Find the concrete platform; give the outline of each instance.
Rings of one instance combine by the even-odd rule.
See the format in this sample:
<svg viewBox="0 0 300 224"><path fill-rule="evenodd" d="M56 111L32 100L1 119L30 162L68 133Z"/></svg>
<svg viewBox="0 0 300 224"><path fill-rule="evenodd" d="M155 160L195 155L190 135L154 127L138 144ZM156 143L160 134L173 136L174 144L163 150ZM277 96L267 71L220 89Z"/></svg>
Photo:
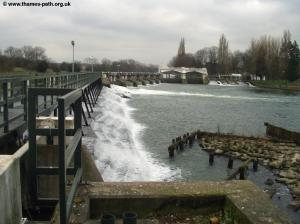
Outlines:
<svg viewBox="0 0 300 224"><path fill-rule="evenodd" d="M159 220L170 217L173 214L181 214L190 220L198 216L208 217L214 214L219 214L222 210L226 212L230 210L234 215L236 223L245 224L264 224L268 223L277 224L290 224L292 223L284 212L283 212L271 201L267 195L263 192L253 183L249 181L238 181L204 182L200 181L198 182L132 182L128 183L120 182L90 182L80 187L80 191L75 200L72 217L72 223L87 223L91 224L99 222L102 214L107 213L113 213L119 220L124 211L132 211L137 213L142 224L146 220ZM203 223L201 222L183 222L176 223Z"/></svg>

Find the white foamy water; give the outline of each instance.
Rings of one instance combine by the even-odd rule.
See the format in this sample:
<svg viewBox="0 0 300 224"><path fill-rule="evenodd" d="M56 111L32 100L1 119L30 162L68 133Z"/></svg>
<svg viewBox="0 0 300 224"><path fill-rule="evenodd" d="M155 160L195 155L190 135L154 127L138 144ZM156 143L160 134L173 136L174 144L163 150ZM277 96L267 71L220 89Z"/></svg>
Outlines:
<svg viewBox="0 0 300 224"><path fill-rule="evenodd" d="M274 101L279 102L279 100L275 98L271 98L261 97L257 98L257 97L234 96L230 95L220 95L203 93L199 93L179 92L169 91L159 90L139 89L135 88L131 88L128 93L136 95L152 95L165 96L163 95L170 96L187 96L204 97L217 98L221 98L237 100L246 100L265 101Z"/></svg>
<svg viewBox="0 0 300 224"><path fill-rule="evenodd" d="M141 140L141 135L145 127L135 121L132 117L132 112L134 109L129 107L128 100L122 97L123 95L130 96L130 94L126 88L112 85L111 89L104 87L102 91L96 108L95 109L98 114L91 126L97 137L93 147L97 166L103 177L104 181L157 181L178 179L180 175L179 171L174 171L153 157L153 155L147 151Z"/></svg>
<svg viewBox="0 0 300 224"><path fill-rule="evenodd" d="M208 85L212 85L223 86L246 86L248 85L243 82L237 82L236 84L232 83L228 83L210 80Z"/></svg>

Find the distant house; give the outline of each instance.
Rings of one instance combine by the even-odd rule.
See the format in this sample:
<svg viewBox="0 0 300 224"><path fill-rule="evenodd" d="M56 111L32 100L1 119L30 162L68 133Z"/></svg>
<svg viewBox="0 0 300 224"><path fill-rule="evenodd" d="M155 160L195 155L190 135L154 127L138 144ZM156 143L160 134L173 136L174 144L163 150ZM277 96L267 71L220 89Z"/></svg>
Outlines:
<svg viewBox="0 0 300 224"><path fill-rule="evenodd" d="M220 80L231 81L242 81L243 76L241 75L243 74L239 74L233 73L234 74L222 75L218 75L216 76L216 80Z"/></svg>
<svg viewBox="0 0 300 224"><path fill-rule="evenodd" d="M178 83L199 84L208 84L209 80L208 81L208 76L207 69L205 68L197 68L177 67L162 67L159 72L162 76L162 80L163 82L172 83Z"/></svg>
<svg viewBox="0 0 300 224"><path fill-rule="evenodd" d="M250 76L252 81L253 80L266 80L266 77L264 76L261 77L254 74L251 74Z"/></svg>
<svg viewBox="0 0 300 224"><path fill-rule="evenodd" d="M244 79L248 81L257 80L266 80L266 77L264 76L261 77L255 74L247 73L245 74L244 75Z"/></svg>
<svg viewBox="0 0 300 224"><path fill-rule="evenodd" d="M235 73L231 74L232 78L239 81L242 79L242 75L240 74L233 74Z"/></svg>

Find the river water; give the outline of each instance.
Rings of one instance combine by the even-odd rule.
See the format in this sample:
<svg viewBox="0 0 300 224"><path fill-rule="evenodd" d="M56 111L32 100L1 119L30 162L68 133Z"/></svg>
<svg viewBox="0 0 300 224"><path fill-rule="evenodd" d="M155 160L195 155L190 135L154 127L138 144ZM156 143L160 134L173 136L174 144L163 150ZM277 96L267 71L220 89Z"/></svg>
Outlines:
<svg viewBox="0 0 300 224"><path fill-rule="evenodd" d="M171 161L168 157L167 148L173 138L198 129L205 131L220 132L251 136L264 136L265 132L264 121L287 128L291 130L300 131L300 94L273 90L266 90L244 85L236 86L220 86L213 83L209 85L197 85L163 84L143 86L136 88L126 88L113 85L111 89L104 87L96 108L96 115L91 126L95 135L86 142L93 153L98 167L105 181L162 181L185 180L223 180L231 172L226 169L227 159L220 157L215 158L215 166L209 166L207 153L203 151L196 145L180 154ZM300 222L300 213L292 211L286 207L291 198L287 188L279 184L275 184L277 192L273 199L278 205L288 212L290 217L296 222ZM257 173L249 172L248 178L253 181L263 189L268 188L263 184L267 177L275 179L272 173L261 166ZM233 165L237 167L241 162L236 160Z"/></svg>

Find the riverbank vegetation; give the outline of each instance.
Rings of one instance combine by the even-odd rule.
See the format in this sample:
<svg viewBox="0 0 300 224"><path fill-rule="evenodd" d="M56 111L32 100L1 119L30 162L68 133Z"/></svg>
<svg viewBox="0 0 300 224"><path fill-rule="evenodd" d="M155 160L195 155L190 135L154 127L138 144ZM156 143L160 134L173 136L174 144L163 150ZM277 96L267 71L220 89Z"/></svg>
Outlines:
<svg viewBox="0 0 300 224"><path fill-rule="evenodd" d="M275 37L266 35L256 39L252 39L248 48L244 51L237 50L232 52L229 47L229 42L224 34L221 35L218 47L214 46L210 47L205 47L197 51L193 54L185 53L185 44L184 39L181 39L177 55L171 59L169 65L176 67L206 67L210 76L225 75L236 73L243 74L246 79L286 80L292 82L300 78L300 71L299 67L300 63L300 50L297 42L292 40L292 36L289 30L284 30L282 37Z"/></svg>
<svg viewBox="0 0 300 224"><path fill-rule="evenodd" d="M276 89L287 90L296 91L300 91L300 80L295 80L297 81L290 82L287 80L255 80L251 81L251 84L258 87L265 88Z"/></svg>

